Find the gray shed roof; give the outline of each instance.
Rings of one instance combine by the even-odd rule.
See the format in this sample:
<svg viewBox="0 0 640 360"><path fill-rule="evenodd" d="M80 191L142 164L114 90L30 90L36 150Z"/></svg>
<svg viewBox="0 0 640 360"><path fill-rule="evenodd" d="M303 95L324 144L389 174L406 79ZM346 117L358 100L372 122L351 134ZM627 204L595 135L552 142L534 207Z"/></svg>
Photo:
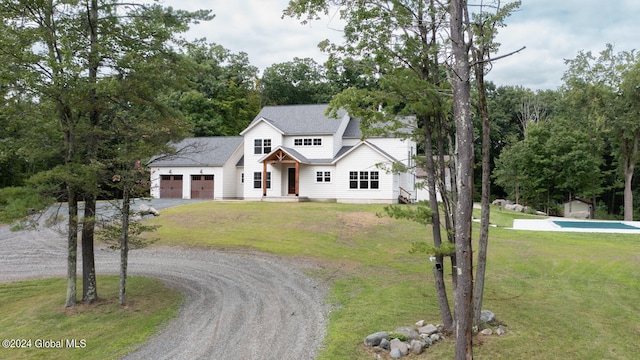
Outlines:
<svg viewBox="0 0 640 360"><path fill-rule="evenodd" d="M251 128L253 125L263 119L282 132L286 135L307 135L334 134L338 129L342 119L336 119L326 116L324 112L328 109L328 104L318 104L316 105L300 105L270 106L264 107L254 119L247 129ZM338 115L342 117L347 113L341 110Z"/></svg>
<svg viewBox="0 0 640 360"><path fill-rule="evenodd" d="M243 138L239 136L235 137L209 137L187 138L175 145L176 150L176 154L165 157L158 157L156 161L152 161L152 166L158 166L162 167L171 166L206 166L210 167L223 166L243 142Z"/></svg>

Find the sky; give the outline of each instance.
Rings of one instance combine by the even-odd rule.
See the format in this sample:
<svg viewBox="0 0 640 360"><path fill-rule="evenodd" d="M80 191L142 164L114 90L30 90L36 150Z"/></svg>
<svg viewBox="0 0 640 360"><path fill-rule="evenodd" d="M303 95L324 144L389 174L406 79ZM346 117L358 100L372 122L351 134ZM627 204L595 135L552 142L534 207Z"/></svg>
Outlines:
<svg viewBox="0 0 640 360"><path fill-rule="evenodd" d="M608 43L613 44L616 52L640 49L640 0L522 0L522 5L506 22L506 27L500 29L497 40L501 45L498 56L526 47L523 51L496 62L486 78L498 85L521 86L535 90L555 89L562 84L562 76L566 70L565 59L575 58L579 51L590 51L597 55ZM216 15L213 20L193 26L185 37L192 39L205 37L207 41L221 45L234 53L244 52L248 54L250 63L262 71L273 64L292 61L295 57L302 58L310 57L321 65L328 57L318 49L317 44L324 39L342 42L342 24L336 11L320 20L303 25L296 19L282 17L282 10L286 8L289 0L161 0L165 6L188 10L209 9Z"/></svg>

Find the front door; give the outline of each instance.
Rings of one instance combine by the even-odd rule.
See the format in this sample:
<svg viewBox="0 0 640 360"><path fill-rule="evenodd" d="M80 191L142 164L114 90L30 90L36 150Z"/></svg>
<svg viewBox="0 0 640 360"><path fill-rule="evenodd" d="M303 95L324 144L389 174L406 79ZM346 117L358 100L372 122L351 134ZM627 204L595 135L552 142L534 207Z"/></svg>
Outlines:
<svg viewBox="0 0 640 360"><path fill-rule="evenodd" d="M296 193L296 185L295 181L296 175L296 169L294 168L288 168L288 194L291 195L295 195Z"/></svg>

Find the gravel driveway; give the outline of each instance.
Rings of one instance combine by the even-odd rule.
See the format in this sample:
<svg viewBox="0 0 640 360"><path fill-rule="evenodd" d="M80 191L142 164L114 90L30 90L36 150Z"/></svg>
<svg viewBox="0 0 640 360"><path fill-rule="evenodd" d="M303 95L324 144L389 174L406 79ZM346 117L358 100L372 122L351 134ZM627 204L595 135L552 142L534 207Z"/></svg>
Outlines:
<svg viewBox="0 0 640 360"><path fill-rule="evenodd" d="M302 273L294 261L263 254L251 254L209 250L160 247L131 251L129 258L129 275L134 276L146 276L160 279L169 286L182 292L185 302L178 315L165 329L136 351L123 358L130 359L314 359L324 337L327 310L324 304L325 289ZM0 283L23 279L66 276L66 238L51 229L11 232L5 225L0 230ZM119 270L119 252L96 248L96 274L117 274ZM156 201L150 204L157 209L182 204L181 201ZM60 297L64 296L64 289L60 289ZM81 263L77 271L81 273Z"/></svg>

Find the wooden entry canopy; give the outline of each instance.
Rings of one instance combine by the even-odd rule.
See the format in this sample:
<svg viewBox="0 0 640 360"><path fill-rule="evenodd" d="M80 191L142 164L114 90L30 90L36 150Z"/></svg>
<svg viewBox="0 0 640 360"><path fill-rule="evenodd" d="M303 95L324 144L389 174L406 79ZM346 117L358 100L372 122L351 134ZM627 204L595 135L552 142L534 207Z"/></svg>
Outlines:
<svg viewBox="0 0 640 360"><path fill-rule="evenodd" d="M298 196L299 194L299 178L300 162L282 149L277 149L271 154L262 160L263 164L262 187L263 192L263 196L267 196L267 165L276 163L281 164L295 164L295 195Z"/></svg>

